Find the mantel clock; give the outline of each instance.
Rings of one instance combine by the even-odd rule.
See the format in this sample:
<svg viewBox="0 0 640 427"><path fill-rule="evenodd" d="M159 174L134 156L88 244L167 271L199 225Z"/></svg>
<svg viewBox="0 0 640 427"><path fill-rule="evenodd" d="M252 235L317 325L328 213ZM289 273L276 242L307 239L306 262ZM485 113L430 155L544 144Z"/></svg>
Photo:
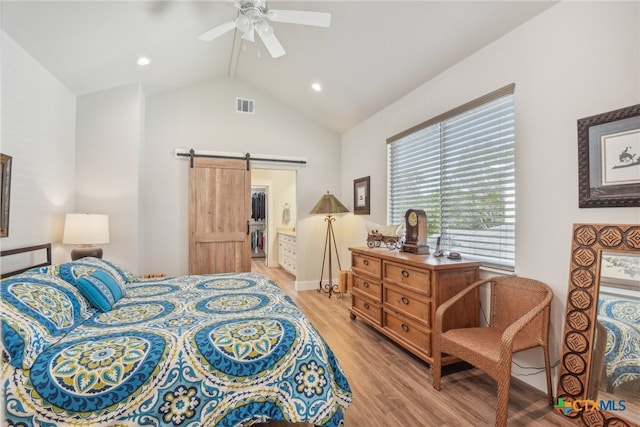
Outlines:
<svg viewBox="0 0 640 427"><path fill-rule="evenodd" d="M405 237L405 241L401 249L402 251L417 254L429 254L429 248L427 244L427 220L425 210L417 209L408 209L405 214L405 226L406 232Z"/></svg>

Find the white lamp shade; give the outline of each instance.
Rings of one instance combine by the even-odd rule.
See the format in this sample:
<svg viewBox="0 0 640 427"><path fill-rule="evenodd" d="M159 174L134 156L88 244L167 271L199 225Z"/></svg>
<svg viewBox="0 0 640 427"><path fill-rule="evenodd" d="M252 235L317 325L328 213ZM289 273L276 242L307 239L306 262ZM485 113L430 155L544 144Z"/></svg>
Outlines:
<svg viewBox="0 0 640 427"><path fill-rule="evenodd" d="M66 214L63 238L63 244L69 244L88 245L109 243L109 228L108 215L104 214Z"/></svg>

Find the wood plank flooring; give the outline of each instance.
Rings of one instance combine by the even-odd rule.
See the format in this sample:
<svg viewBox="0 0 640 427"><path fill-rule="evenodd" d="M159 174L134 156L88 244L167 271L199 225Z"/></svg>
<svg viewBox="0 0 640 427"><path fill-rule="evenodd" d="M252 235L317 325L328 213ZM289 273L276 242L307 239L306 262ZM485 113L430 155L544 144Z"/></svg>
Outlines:
<svg viewBox="0 0 640 427"><path fill-rule="evenodd" d="M346 411L345 427L457 427L470 426L477 427L494 425L497 386L495 381L475 368L452 372L442 378L442 391L434 390L428 365L410 354L359 320L351 321L349 314L350 297L328 299L327 295L314 291L297 292L294 288L294 277L279 268L266 268L263 260L253 259L252 271L263 274L273 279L296 303L311 321L331 347L345 372L353 392L353 402ZM513 380L510 397L508 426L575 426L557 413L548 404L544 393L518 380ZM269 424L281 426L285 424Z"/></svg>

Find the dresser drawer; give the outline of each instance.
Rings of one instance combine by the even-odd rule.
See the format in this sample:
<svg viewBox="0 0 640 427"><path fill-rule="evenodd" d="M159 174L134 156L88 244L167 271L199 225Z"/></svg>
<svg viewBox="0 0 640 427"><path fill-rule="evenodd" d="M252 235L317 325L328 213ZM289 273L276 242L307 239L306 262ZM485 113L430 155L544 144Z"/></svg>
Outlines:
<svg viewBox="0 0 640 427"><path fill-rule="evenodd" d="M278 234L278 238L280 242L290 244L295 245L296 241L296 237L280 233Z"/></svg>
<svg viewBox="0 0 640 427"><path fill-rule="evenodd" d="M369 319L369 321L379 326L382 325L382 309L379 304L372 302L368 299L360 294L357 289L353 289L352 294L352 306L351 310L356 312L359 315L361 315Z"/></svg>
<svg viewBox="0 0 640 427"><path fill-rule="evenodd" d="M429 299L421 295L391 284L387 284L384 288L383 302L385 307L388 307L403 314L413 318L428 327L431 327L430 320L430 307L431 303Z"/></svg>
<svg viewBox="0 0 640 427"><path fill-rule="evenodd" d="M383 328L388 331L390 335L398 337L399 341L407 344L408 346L417 348L420 351L428 356L431 356L431 333L426 329L419 326L415 323L394 314L394 313L384 310L383 315Z"/></svg>
<svg viewBox="0 0 640 427"><path fill-rule="evenodd" d="M372 298L377 302L381 302L382 294L382 287L380 282L356 275L353 275L353 288L358 290L366 294Z"/></svg>
<svg viewBox="0 0 640 427"><path fill-rule="evenodd" d="M423 293L427 296L431 296L431 286L430 271L417 269L389 262L384 262L384 273L383 277L385 281L389 281L407 286Z"/></svg>
<svg viewBox="0 0 640 427"><path fill-rule="evenodd" d="M380 259L366 256L356 253L352 253L352 269L357 270L368 273L376 278L382 278L382 262Z"/></svg>

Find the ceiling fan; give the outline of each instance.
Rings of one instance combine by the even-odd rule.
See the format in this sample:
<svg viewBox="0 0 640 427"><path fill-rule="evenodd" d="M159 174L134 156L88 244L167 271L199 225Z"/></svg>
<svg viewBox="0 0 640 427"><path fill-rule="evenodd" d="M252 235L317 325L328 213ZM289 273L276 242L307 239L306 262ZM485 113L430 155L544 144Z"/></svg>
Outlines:
<svg viewBox="0 0 640 427"><path fill-rule="evenodd" d="M282 45L275 35L273 27L266 21L316 26L325 28L330 26L331 14L324 12L268 9L265 0L230 0L239 11L238 16L233 20L222 24L200 35L198 39L208 42L236 28L243 33L242 39L253 42L256 32L273 58L278 58L286 53Z"/></svg>

